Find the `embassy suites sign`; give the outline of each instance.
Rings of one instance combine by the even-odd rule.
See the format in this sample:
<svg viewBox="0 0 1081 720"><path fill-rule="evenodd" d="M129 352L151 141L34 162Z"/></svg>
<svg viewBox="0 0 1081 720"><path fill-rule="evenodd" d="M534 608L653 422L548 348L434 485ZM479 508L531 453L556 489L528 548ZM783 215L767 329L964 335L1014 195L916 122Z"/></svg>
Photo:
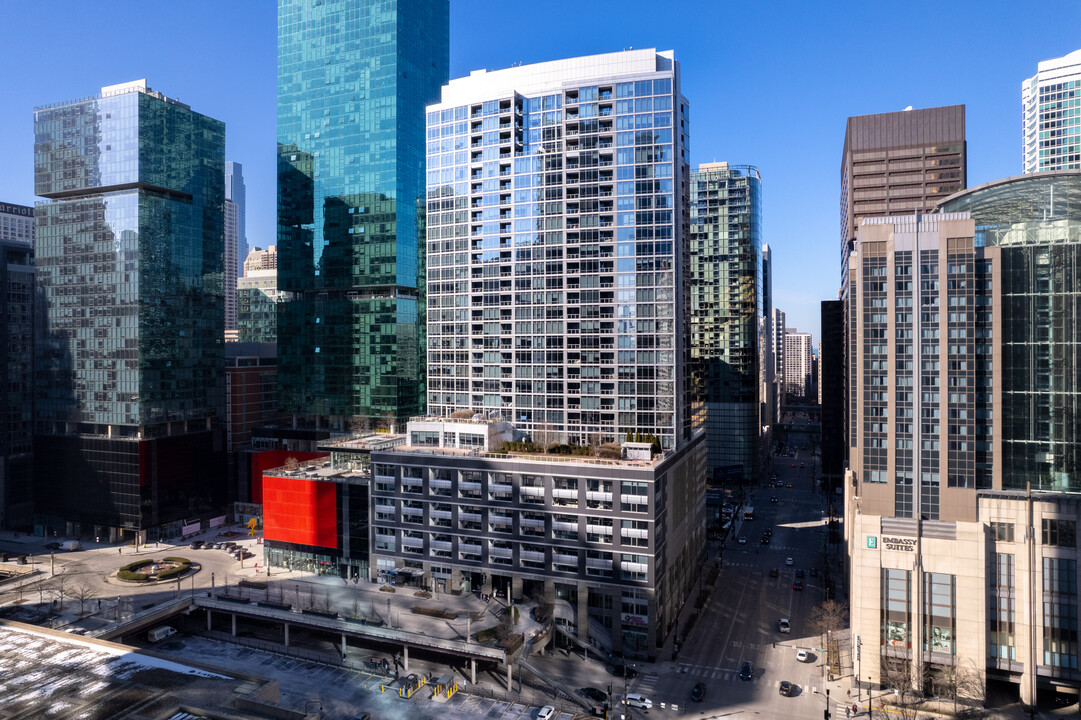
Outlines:
<svg viewBox="0 0 1081 720"><path fill-rule="evenodd" d="M914 552L915 547L917 540L914 538L905 538L882 536L882 544L885 550L891 550L909 552Z"/></svg>

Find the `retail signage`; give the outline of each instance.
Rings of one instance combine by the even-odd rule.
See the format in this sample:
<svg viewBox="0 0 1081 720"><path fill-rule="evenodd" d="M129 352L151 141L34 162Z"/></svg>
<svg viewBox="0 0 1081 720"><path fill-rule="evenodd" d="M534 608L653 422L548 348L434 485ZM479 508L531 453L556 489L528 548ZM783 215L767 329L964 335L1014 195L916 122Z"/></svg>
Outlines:
<svg viewBox="0 0 1081 720"><path fill-rule="evenodd" d="M208 527L212 528L221 526L225 524L226 517L225 515L213 518L211 518L208 523Z"/></svg>
<svg viewBox="0 0 1081 720"><path fill-rule="evenodd" d="M869 549L877 549L877 536L867 536L866 541L866 547Z"/></svg>

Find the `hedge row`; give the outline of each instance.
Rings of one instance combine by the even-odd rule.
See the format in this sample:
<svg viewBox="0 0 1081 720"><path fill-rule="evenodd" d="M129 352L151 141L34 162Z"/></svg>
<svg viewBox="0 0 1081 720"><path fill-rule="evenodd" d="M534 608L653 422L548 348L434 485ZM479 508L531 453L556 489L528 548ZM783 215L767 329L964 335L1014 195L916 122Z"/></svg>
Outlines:
<svg viewBox="0 0 1081 720"><path fill-rule="evenodd" d="M186 558L178 557L165 557L162 562L172 562L186 565L190 565L191 561Z"/></svg>
<svg viewBox="0 0 1081 720"><path fill-rule="evenodd" d="M149 580L149 576L144 573L133 572L126 570L120 570L117 574L118 579L127 581L138 582L146 582Z"/></svg>
<svg viewBox="0 0 1081 720"><path fill-rule="evenodd" d="M143 567L141 566L154 564L158 561L152 559L148 560L138 560L134 562L128 564L120 568L121 571L130 571L136 568Z"/></svg>

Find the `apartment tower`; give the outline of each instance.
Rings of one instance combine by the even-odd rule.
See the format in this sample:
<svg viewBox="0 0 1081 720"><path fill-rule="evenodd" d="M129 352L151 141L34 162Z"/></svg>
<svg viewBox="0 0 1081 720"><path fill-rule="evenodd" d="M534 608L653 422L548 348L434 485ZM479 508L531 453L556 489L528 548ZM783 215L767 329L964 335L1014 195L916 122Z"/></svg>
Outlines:
<svg viewBox="0 0 1081 720"><path fill-rule="evenodd" d="M705 429L708 452L707 471L709 478L736 477L750 483L757 482L759 465L760 401L760 324L762 319L763 249L761 242L761 179L757 168L719 163L702 164L690 174L690 322L692 397L695 427Z"/></svg>
<svg viewBox="0 0 1081 720"><path fill-rule="evenodd" d="M688 354L687 102L680 92L679 67L670 51L634 50L491 71L476 71L444 86L441 100L428 108L428 402L430 414L444 416L463 411L500 415L538 442L594 445L640 434L654 437L669 451L689 437Z"/></svg>
<svg viewBox="0 0 1081 720"><path fill-rule="evenodd" d="M1021 85L1023 134L1023 173L1030 173L1043 171L1081 168L1081 48L1063 57L1039 62L1037 74L1025 80Z"/></svg>

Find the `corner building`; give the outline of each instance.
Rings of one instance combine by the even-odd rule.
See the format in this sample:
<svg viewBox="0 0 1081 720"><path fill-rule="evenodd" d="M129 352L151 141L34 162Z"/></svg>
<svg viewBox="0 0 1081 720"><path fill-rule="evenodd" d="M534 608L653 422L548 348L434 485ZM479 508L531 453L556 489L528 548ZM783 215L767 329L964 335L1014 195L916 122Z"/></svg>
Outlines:
<svg viewBox="0 0 1081 720"><path fill-rule="evenodd" d="M952 675L977 682L1011 684L1026 705L1055 690L1076 693L1081 683L1078 662L1077 526L1081 513L1081 450L1077 428L1081 364L1081 172L1061 171L1011 177L947 197L935 215L863 220L851 265L858 379L848 390L860 413L846 486L846 532L851 564L851 628L862 652L854 670L862 681L944 695L952 692ZM973 694L970 681L958 694Z"/></svg>
<svg viewBox="0 0 1081 720"><path fill-rule="evenodd" d="M279 0L278 13L278 289L286 294L278 309L280 403L300 423L344 429L351 419L407 418L424 410L424 122L426 105L436 100L449 72L449 3L445 0Z"/></svg>
<svg viewBox="0 0 1081 720"><path fill-rule="evenodd" d="M223 418L225 409L224 354L224 124L150 89L144 80L103 88L100 96L35 109L35 193L49 201L35 207L35 258L42 319L35 342L35 522L39 530L78 537L153 539L178 535L181 521L218 509L224 502Z"/></svg>
<svg viewBox="0 0 1081 720"><path fill-rule="evenodd" d="M428 258L428 413L446 417L457 411L498 412L536 441L586 445L624 439L629 432L655 436L666 451L690 437L688 362L688 105L680 90L680 72L672 53L648 49L562 60L495 71L477 71L444 86L441 101L428 107Z"/></svg>

